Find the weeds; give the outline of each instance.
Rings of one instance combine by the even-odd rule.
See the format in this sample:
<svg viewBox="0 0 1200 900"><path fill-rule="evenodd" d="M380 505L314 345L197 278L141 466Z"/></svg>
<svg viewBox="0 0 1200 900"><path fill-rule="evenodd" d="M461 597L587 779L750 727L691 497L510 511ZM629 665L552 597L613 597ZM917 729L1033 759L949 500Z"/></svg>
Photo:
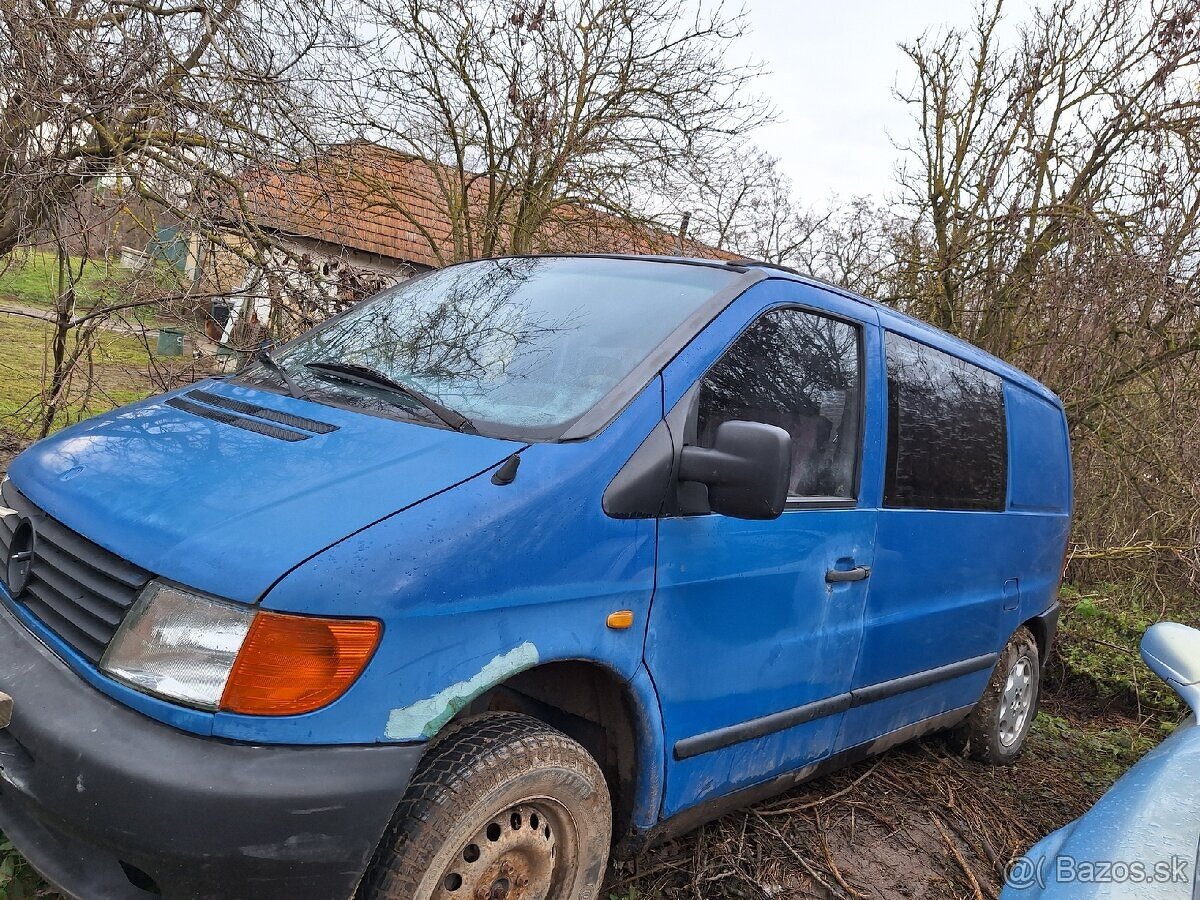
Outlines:
<svg viewBox="0 0 1200 900"><path fill-rule="evenodd" d="M1142 592L1123 585L1101 584L1084 590L1065 585L1062 592L1063 609L1057 645L1058 658L1069 680L1082 681L1094 691L1099 699L1111 704L1123 705L1140 718L1152 716L1166 720L1176 720L1183 709L1176 695L1146 667L1139 654L1139 644L1145 629L1168 616L1166 606L1146 604Z"/></svg>
<svg viewBox="0 0 1200 900"><path fill-rule="evenodd" d="M0 900L26 900L30 898L46 896L44 885L8 840L0 833Z"/></svg>
<svg viewBox="0 0 1200 900"><path fill-rule="evenodd" d="M1105 790L1130 767L1174 728L1167 723L1161 723L1166 727L1144 728L1133 727L1127 722L1118 722L1108 727L1094 728L1082 728L1063 715L1054 715L1042 712L1034 722L1031 740L1040 744L1046 753L1075 768L1081 780L1093 788Z"/></svg>

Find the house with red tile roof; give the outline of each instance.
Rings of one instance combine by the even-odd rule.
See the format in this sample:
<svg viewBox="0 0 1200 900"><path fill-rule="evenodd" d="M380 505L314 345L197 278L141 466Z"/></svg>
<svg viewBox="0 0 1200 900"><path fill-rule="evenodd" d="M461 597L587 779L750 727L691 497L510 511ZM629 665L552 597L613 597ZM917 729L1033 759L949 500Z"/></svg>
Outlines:
<svg viewBox="0 0 1200 900"><path fill-rule="evenodd" d="M464 222L485 214L487 184L485 176L462 176L446 167L366 141L339 145L303 165L261 169L242 177L245 211L260 226L304 252L311 252L382 272L395 273L438 267L466 258L488 255L475 235L464 234ZM681 246L676 234L574 203L558 208L535 247L538 252L661 253L734 259L738 257L685 238ZM466 215L454 215L449 211L464 204L470 207Z"/></svg>
<svg viewBox="0 0 1200 900"><path fill-rule="evenodd" d="M488 180L366 141L338 145L301 165L265 167L242 174L240 201L227 209L270 234L278 246L272 287L261 271L250 269L235 294L244 299L224 329L223 340L228 341L236 323L249 315L265 324L275 309L305 310L303 318L316 319L418 272L470 258L489 255L473 225L487 215ZM579 204L564 203L557 206L535 244L535 252L626 253L673 254L734 260L740 257L670 233L663 229ZM319 300L313 309L314 286Z"/></svg>

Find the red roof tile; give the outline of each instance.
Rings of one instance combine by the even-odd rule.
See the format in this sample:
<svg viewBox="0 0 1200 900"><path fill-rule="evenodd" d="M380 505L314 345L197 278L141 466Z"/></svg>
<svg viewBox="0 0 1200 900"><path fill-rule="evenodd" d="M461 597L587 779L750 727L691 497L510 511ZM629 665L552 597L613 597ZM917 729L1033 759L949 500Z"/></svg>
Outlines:
<svg viewBox="0 0 1200 900"><path fill-rule="evenodd" d="M257 225L420 266L437 267L457 260L445 190L457 184L449 172L439 185L437 165L378 145L363 142L338 146L304 167L261 169L242 178L247 205ZM621 218L581 205L561 211L538 243L539 252L676 253L676 237L662 230L632 223ZM687 239L683 254L731 260L742 258ZM478 209L484 209L482 178L469 192Z"/></svg>

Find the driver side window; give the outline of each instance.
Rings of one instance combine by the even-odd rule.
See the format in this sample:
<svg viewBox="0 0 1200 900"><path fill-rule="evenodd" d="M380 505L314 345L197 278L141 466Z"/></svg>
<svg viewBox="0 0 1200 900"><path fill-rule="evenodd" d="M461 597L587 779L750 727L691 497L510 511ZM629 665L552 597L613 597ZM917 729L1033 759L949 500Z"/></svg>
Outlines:
<svg viewBox="0 0 1200 900"><path fill-rule="evenodd" d="M705 376L701 384L697 434L697 443L711 448L718 424L732 420L754 421L781 427L791 435L792 459L788 496L799 499L824 498L855 499L861 413L860 354L859 328L846 322L798 309L778 309L765 313L749 326Z"/></svg>

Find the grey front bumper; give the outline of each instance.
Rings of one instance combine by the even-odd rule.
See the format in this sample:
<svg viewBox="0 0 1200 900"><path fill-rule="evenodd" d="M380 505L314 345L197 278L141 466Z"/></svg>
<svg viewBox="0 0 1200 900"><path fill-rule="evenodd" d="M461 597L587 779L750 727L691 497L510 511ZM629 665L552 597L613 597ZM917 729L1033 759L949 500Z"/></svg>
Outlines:
<svg viewBox="0 0 1200 900"><path fill-rule="evenodd" d="M17 621L0 600L0 691L13 696L12 724L0 730L0 828L53 885L71 896L130 898L333 898L351 896L406 788L424 747L420 745L338 746L281 746L240 744L183 733L122 706L85 683Z"/></svg>

